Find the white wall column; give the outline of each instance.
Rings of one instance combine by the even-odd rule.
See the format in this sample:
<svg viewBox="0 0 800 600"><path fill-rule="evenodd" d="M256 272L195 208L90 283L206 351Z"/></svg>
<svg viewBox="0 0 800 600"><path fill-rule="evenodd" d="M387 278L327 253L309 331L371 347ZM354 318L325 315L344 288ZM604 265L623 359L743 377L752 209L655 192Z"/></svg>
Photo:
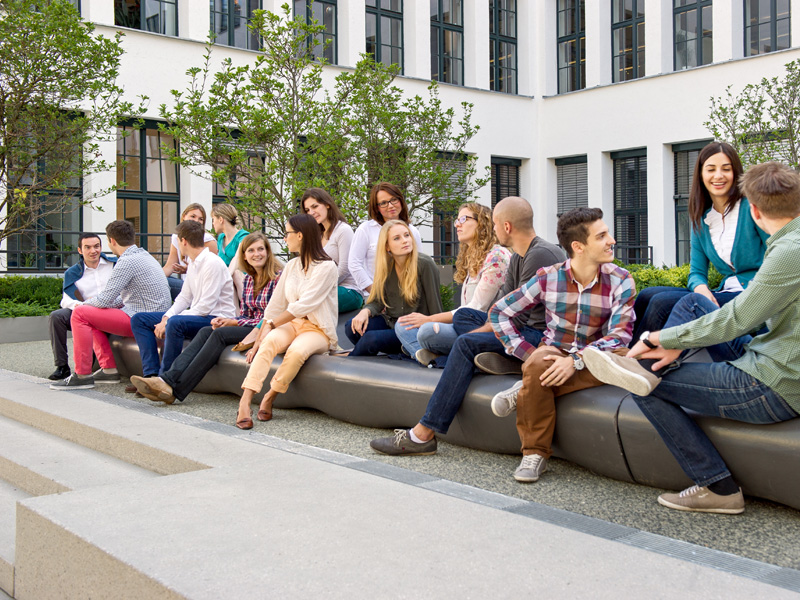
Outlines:
<svg viewBox="0 0 800 600"><path fill-rule="evenodd" d="M716 0L712 3L713 39L713 62L717 63L743 57L743 2L739 0Z"/></svg>
<svg viewBox="0 0 800 600"><path fill-rule="evenodd" d="M586 32L586 88L590 88L611 83L612 79L611 72L611 0L595 0L586 4L585 12Z"/></svg>
<svg viewBox="0 0 800 600"><path fill-rule="evenodd" d="M431 80L430 29L430 11L428 2L404 2L404 38L403 42L404 54L404 75L427 80Z"/></svg>
<svg viewBox="0 0 800 600"><path fill-rule="evenodd" d="M604 213L604 220L609 227L613 235L614 223L614 196L613 161L608 152L594 150L587 155L588 206L601 208Z"/></svg>
<svg viewBox="0 0 800 600"><path fill-rule="evenodd" d="M113 26L115 21L114 14L114 3L106 0L82 0L81 5L81 15L84 20L93 22L98 24L109 25Z"/></svg>
<svg viewBox="0 0 800 600"><path fill-rule="evenodd" d="M178 24L178 35L180 38L189 39L206 42L210 32L210 14L207 2L202 5L204 9L198 10L196 0L178 0L177 6Z"/></svg>
<svg viewBox="0 0 800 600"><path fill-rule="evenodd" d="M117 159L117 144L115 140L99 142L98 148L103 160L112 166L110 170L97 173L83 178L83 187L84 199L92 200L92 206L84 206L82 213L82 225L83 231L100 233L104 242L104 250L108 250L104 232L106 225L117 219L117 202L116 193L110 193L102 196L98 196L101 192L114 186L117 182L117 173L114 167Z"/></svg>
<svg viewBox="0 0 800 600"><path fill-rule="evenodd" d="M482 89L489 89L489 23L487 2L465 2L463 11L464 23L464 85L468 87L476 87Z"/></svg>
<svg viewBox="0 0 800 600"><path fill-rule="evenodd" d="M673 31L674 27L672 15L672 0L645 0L645 72L646 76L672 72L674 67L673 50Z"/></svg>
<svg viewBox="0 0 800 600"><path fill-rule="evenodd" d="M795 48L800 46L800 0L790 0L790 12L791 16L790 25L790 45Z"/></svg>
<svg viewBox="0 0 800 600"><path fill-rule="evenodd" d="M533 94L539 96L555 96L558 92L558 85L557 72L558 68L557 45L557 17L556 2L536 2L534 11L536 27L532 30L535 36L536 54L540 58L537 62L536 85Z"/></svg>
<svg viewBox="0 0 800 600"><path fill-rule="evenodd" d="M658 142L647 145L647 178L648 232L648 245L653 246L653 264L657 266L664 264L673 265L675 261L675 213L673 196L674 192L674 161L671 146Z"/></svg>
<svg viewBox="0 0 800 600"><path fill-rule="evenodd" d="M366 52L366 31L365 0L350 0L346 2L337 3L338 14L337 19L338 64L347 67L354 67L360 58L360 54Z"/></svg>
<svg viewBox="0 0 800 600"><path fill-rule="evenodd" d="M541 70L541 65L539 65L537 59L539 48L536 43L538 38L537 31L536 11L530 2L518 2L517 7L517 77L518 95L535 95L537 73Z"/></svg>

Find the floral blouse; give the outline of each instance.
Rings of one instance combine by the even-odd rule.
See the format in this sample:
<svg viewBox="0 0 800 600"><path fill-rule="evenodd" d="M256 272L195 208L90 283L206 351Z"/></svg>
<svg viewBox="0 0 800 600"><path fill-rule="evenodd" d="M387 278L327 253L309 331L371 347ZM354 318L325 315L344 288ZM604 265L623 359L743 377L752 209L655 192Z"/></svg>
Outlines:
<svg viewBox="0 0 800 600"><path fill-rule="evenodd" d="M485 312L490 308L498 292L502 287L504 283L511 256L510 250L496 244L488 253L481 268L476 276L468 275L462 286L461 295L461 308L466 307Z"/></svg>

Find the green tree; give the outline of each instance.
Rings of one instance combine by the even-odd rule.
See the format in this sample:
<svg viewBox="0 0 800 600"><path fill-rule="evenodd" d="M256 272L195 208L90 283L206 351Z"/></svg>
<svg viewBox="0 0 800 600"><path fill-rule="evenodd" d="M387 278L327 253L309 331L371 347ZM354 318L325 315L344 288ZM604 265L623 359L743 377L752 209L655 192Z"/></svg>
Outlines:
<svg viewBox="0 0 800 600"><path fill-rule="evenodd" d="M796 60L785 65L786 72L782 77L762 78L760 82L747 84L738 95L732 92L733 86L728 87L724 96L711 99L711 112L705 125L715 138L730 143L739 153L746 166L772 160L780 161L796 169L800 168L800 61Z"/></svg>
<svg viewBox="0 0 800 600"><path fill-rule="evenodd" d="M37 220L49 214L74 209L111 190L101 190L90 196L82 197L78 194L80 178L112 168L99 153L99 143L114 138L118 121L142 109L122 99L122 90L116 83L122 51L119 33L113 39L94 34L94 26L81 20L74 6L65 0L0 0L0 241L34 225Z"/></svg>

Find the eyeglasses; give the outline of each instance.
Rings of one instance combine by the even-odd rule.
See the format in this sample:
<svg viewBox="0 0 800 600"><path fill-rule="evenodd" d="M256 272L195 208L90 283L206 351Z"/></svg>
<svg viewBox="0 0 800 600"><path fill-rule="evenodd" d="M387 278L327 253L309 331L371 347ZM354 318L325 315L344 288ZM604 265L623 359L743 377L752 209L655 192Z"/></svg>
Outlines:
<svg viewBox="0 0 800 600"><path fill-rule="evenodd" d="M295 234L298 232L291 230L286 230L284 237L285 238L286 238L291 234Z"/></svg>
<svg viewBox="0 0 800 600"><path fill-rule="evenodd" d="M468 220L466 219L471 219L477 221L478 221L478 219L474 217L466 215L463 215L455 219L454 224L463 224Z"/></svg>
<svg viewBox="0 0 800 600"><path fill-rule="evenodd" d="M394 198L388 201L379 202L377 205L380 209L384 209L388 207L390 204L395 205L397 205L401 203L400 199Z"/></svg>

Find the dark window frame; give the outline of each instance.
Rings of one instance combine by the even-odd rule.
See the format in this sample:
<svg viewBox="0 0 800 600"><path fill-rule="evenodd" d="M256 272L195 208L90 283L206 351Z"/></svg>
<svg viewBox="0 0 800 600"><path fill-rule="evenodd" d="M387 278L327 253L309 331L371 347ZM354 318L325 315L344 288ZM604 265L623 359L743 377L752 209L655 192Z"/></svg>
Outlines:
<svg viewBox="0 0 800 600"><path fill-rule="evenodd" d="M366 52L373 55L375 62L381 62L387 65L398 64L401 75L404 71L404 35L403 0L397 0L400 4L400 10L397 11L382 7L382 0L367 0L366 11L366 19L370 19L370 15L374 16L375 22L375 52L370 52L368 39L367 41ZM400 46L395 46L390 43L384 44L381 22L387 18L390 22L395 21L399 22L400 26ZM384 61L383 50L384 46L398 50L400 55L400 63L393 63L390 55L388 62Z"/></svg>
<svg viewBox="0 0 800 600"><path fill-rule="evenodd" d="M518 89L518 63L517 40L518 31L517 16L517 7L516 0L490 0L489 6L490 20L490 59L489 63L490 73L490 90L517 95ZM513 13L513 24L514 28L513 35L501 34L501 25L504 21L502 13ZM513 50L512 66L505 66L510 63L504 62L501 66L499 57L504 56L504 60L508 60L508 56L503 53L503 44L506 48L506 51ZM501 82L509 82L504 86L498 84Z"/></svg>
<svg viewBox="0 0 800 600"><path fill-rule="evenodd" d="M260 50L260 40L258 35L251 32L248 25L252 22L253 11L262 9L262 0L256 0L258 6L255 8L251 8L249 0L242 0L245 4L245 14L241 16L241 10L238 16L235 10L228 10L224 13L221 7L218 11L214 6L215 2L225 3L229 7L235 0L210 0L209 8L210 26L210 31L212 35L215 33L215 15L220 15L221 19L224 17L225 23L221 20L221 24L224 24L224 29L220 26L220 32L214 40L216 44L249 50ZM246 31L246 47L236 45L235 31L243 26ZM224 35L227 40L222 40ZM256 47L251 47L254 43Z"/></svg>
<svg viewBox="0 0 800 600"><path fill-rule="evenodd" d="M557 27L556 31L557 39L557 81L559 94L585 89L586 85L586 57L585 34L585 0L558 0L557 9ZM571 62L567 60L562 64L562 48L566 48L569 44L573 44L578 48L575 60ZM575 25L574 31L560 36L561 31L566 29L567 23L563 20L569 12L573 12L571 18ZM572 75L567 81L569 85L566 90L562 84L561 72L573 69ZM567 5L572 2L572 6Z"/></svg>
<svg viewBox="0 0 800 600"><path fill-rule="evenodd" d="M462 86L464 85L464 31L463 0L449 0L452 2L458 2L460 12L458 20L461 25L445 22L444 17L444 0L431 0L437 3L437 14L435 19L432 14L430 23L431 31L431 58L432 64L431 79L439 82ZM447 33L458 34L460 42L460 58L445 54L445 37ZM452 61L457 61L459 65L458 80L454 81L452 77L452 70L445 70L445 63L448 59ZM435 59L437 66L435 73L432 67ZM445 73L451 74L443 79ZM434 45L434 35L436 40Z"/></svg>
<svg viewBox="0 0 800 600"><path fill-rule="evenodd" d="M752 0L744 0L744 6L743 14L744 24L744 38L743 42L744 52L744 56L753 56L765 54L785 49L791 47L791 4L790 0L786 0L787 16L778 18L778 3L782 0L766 0L770 6L770 16L768 21L764 23L752 23L752 18L748 21L748 9L751 5ZM768 23L770 35L769 40L771 49L762 51L752 52L752 32L754 27L758 30ZM778 46L778 23L785 20L787 27L787 42L785 48Z"/></svg>
<svg viewBox="0 0 800 600"><path fill-rule="evenodd" d="M174 32L170 33L166 33L166 24L155 19L161 14L148 15L145 9L148 5L145 3L139 3L140 10L138 26L130 21L121 11L122 9L118 5L126 1L124 0L115 0L115 26L127 27L133 29L155 33L172 37L178 37L179 29L178 0L155 0L161 8L165 5L170 5L174 7ZM150 26L154 23L158 23L158 29L151 29Z"/></svg>
<svg viewBox="0 0 800 600"><path fill-rule="evenodd" d="M568 157L557 158L554 162L557 169L557 216L559 217L565 212L574 208L588 206L588 164L587 155L577 155ZM578 165L583 165L583 173L579 172ZM566 198L564 193L570 191L570 197ZM570 181L565 181L565 176L570 176ZM573 184L572 187L566 184ZM581 194L582 190L586 194Z"/></svg>
<svg viewBox="0 0 800 600"><path fill-rule="evenodd" d="M672 145L674 168L674 192L673 199L675 203L675 240L676 264L681 265L690 261L691 229L688 213L688 203L692 182L694 168L699 151L713 140L700 141L676 144ZM681 233L681 221L687 224L686 231ZM685 162L682 169L678 163Z"/></svg>
<svg viewBox="0 0 800 600"><path fill-rule="evenodd" d="M491 207L494 208L499 201L506 197L513 196L521 196L519 178L519 172L522 162L521 160L509 158L491 156Z"/></svg>
<svg viewBox="0 0 800 600"><path fill-rule="evenodd" d="M612 76L613 82L629 81L643 77L645 73L645 33L644 29L645 23L645 0L631 0L631 13L629 18L616 21L620 9L624 10L625 0L612 0L611 37ZM621 31L620 35L624 35L624 29L631 27L631 47L617 54L618 48L615 43L615 34ZM625 55L630 55L632 59L630 66L630 76L619 77L621 72L627 74L628 69L622 66L615 67L615 62L622 59Z"/></svg>
<svg viewBox="0 0 800 600"><path fill-rule="evenodd" d="M293 5L294 7L294 17L302 16L307 24L311 24L314 18L313 11L314 6L328 7L332 7L334 11L334 32L332 33L326 29L322 35L321 43L317 45L313 48L314 55L318 58L325 58L330 65L338 65L338 4L337 0L314 0L313 3L306 0L295 0ZM326 50L325 45L328 38L333 42L328 46L332 48L330 57L324 56ZM304 14L300 15L297 8L304 6ZM318 20L318 24L324 26L324 21ZM311 48L311 39L308 44L310 50Z"/></svg>
<svg viewBox="0 0 800 600"><path fill-rule="evenodd" d="M699 67L713 62L713 16L711 16L711 25L704 29L703 18L704 9L709 9L707 14L712 15L712 0L673 0L673 67L676 71ZM696 55L695 65L690 64L688 45L691 40L677 41L677 22L680 17L696 10L697 34L695 39ZM680 54L678 49L679 43L687 45L685 65L679 66L678 60ZM704 38L709 38L711 45L711 56L705 57L703 52ZM705 30L710 32L707 36Z"/></svg>
<svg viewBox="0 0 800 600"><path fill-rule="evenodd" d="M647 187L647 154L645 148L610 153L613 162L614 204L614 233L617 243L615 247L615 257L626 264L652 264L652 246L648 246L648 210ZM624 181L620 176L625 166L633 168L626 169L628 176Z"/></svg>

